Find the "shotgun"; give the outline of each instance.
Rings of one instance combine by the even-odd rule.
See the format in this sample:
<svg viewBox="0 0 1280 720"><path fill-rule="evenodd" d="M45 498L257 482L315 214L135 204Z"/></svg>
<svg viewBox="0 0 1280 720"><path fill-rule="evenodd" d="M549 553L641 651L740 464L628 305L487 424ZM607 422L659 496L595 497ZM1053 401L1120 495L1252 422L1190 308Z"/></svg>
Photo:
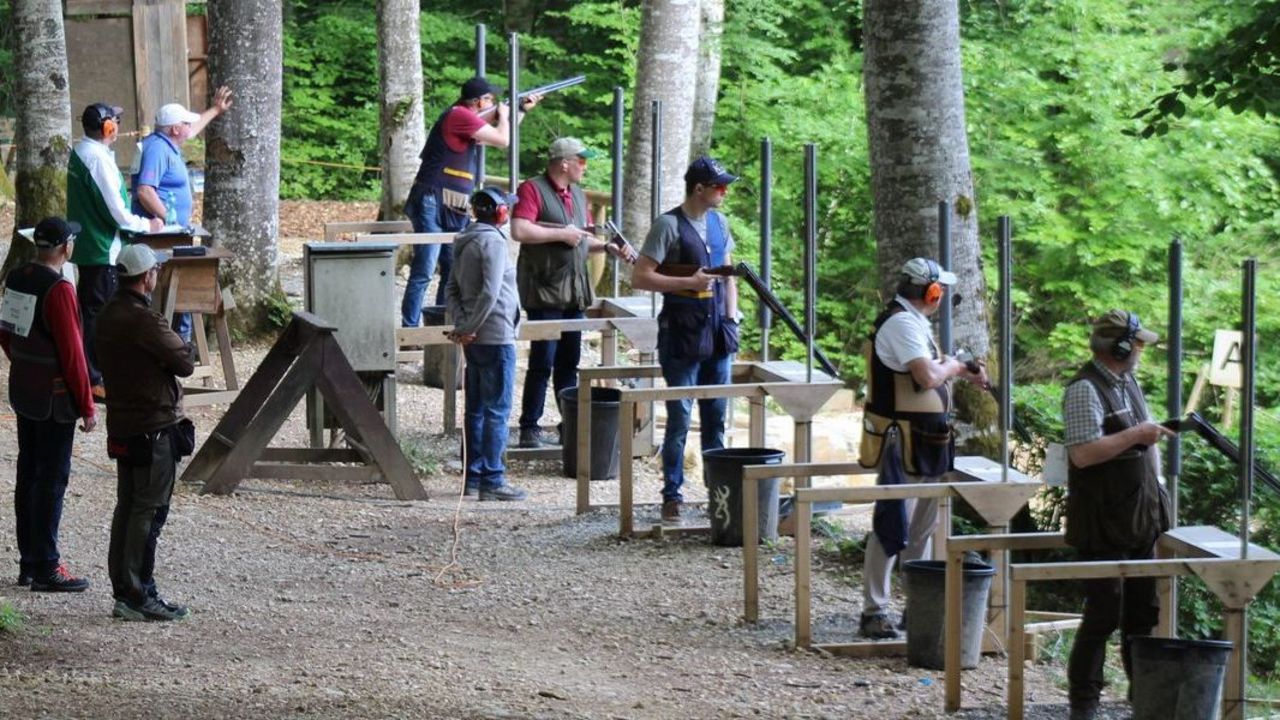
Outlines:
<svg viewBox="0 0 1280 720"><path fill-rule="evenodd" d="M517 106L527 97L533 95L543 95L578 85L584 83L586 79L586 75L579 75L521 92L517 95L516 102ZM478 111L476 115L483 117L496 110L497 106L496 104Z"/></svg>

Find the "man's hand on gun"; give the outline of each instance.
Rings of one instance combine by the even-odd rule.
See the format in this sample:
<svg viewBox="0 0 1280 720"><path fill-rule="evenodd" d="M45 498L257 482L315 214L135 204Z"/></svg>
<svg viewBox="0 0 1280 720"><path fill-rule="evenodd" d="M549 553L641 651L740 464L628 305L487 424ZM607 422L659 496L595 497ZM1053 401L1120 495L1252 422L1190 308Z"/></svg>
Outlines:
<svg viewBox="0 0 1280 720"><path fill-rule="evenodd" d="M528 112L540 102L545 96L539 92L535 94L531 94L521 98L519 107L522 112Z"/></svg>
<svg viewBox="0 0 1280 720"><path fill-rule="evenodd" d="M985 389L990 389L990 381L986 371L985 362L974 357L969 351L962 349L955 354L955 359L965 367L959 376Z"/></svg>
<svg viewBox="0 0 1280 720"><path fill-rule="evenodd" d="M460 334L455 331L449 331L446 336L449 340L459 345L464 346L468 345L476 339L476 333L464 334Z"/></svg>

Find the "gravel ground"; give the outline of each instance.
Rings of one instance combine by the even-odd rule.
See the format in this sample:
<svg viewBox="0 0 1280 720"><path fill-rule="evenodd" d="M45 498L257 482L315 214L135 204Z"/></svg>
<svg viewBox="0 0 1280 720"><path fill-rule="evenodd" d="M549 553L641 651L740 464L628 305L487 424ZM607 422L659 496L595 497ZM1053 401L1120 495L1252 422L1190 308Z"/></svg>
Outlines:
<svg viewBox="0 0 1280 720"><path fill-rule="evenodd" d="M441 394L416 382L411 365L398 375L401 433L429 459L422 479L433 497L428 502L398 502L385 485L333 485L315 481L246 481L232 497L201 496L192 485L179 484L161 546L157 576L168 597L191 605L193 618L177 624L132 624L112 620L105 562L115 483L102 432L78 439L62 532L62 549L73 570L93 580L89 593L64 596L33 594L4 582L0 594L27 618L18 633L0 635L0 717L184 718L266 717L617 718L910 718L942 716L942 674L908 667L904 659L855 660L790 649L791 542L783 539L762 574L762 622L752 627L741 623L741 551L711 546L701 539L619 541L614 511L575 515L573 486L552 462L515 465L511 479L532 491L528 502L504 504L457 500L456 441L441 434ZM813 576L818 640L850 641L859 603L855 574L831 556L820 555ZM989 656L965 676L967 709L957 718L1003 718L1004 662ZM1066 717L1060 667L1035 665L1027 670L1031 718ZM16 455L14 417L0 412L0 497L10 497ZM656 465L640 463L637 499L657 499ZM299 411L272 445L299 446L305 438ZM236 360L244 378L261 359L266 347L241 347ZM0 518L0 548L16 561L10 512ZM201 438L213 428L224 407L194 410ZM616 496L616 483L596 483L592 493L603 503ZM656 510L646 509L637 527L656 521ZM1125 716L1118 705L1107 716Z"/></svg>

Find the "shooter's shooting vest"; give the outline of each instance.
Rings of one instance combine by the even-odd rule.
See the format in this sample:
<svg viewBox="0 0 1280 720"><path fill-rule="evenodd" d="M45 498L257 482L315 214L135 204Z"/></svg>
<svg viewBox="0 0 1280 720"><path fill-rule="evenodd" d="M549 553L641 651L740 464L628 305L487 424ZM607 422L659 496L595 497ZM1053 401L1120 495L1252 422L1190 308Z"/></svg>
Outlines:
<svg viewBox="0 0 1280 720"><path fill-rule="evenodd" d="M584 310L593 303L594 297L587 266L590 244L580 241L574 248L563 242L521 245L517 263L517 274L520 302L525 310L533 309ZM587 223L587 200L581 188L576 185L570 186L572 215L566 212L563 201L544 173L529 180L539 195L540 211L536 219L540 222L584 228Z"/></svg>
<svg viewBox="0 0 1280 720"><path fill-rule="evenodd" d="M738 349L738 331L736 323L727 322L723 281L716 280L708 291L676 291L663 293L663 308L659 318L659 354L675 359L702 360L715 356L735 353ZM723 266L727 260L727 237L722 216L716 211L707 211L707 238L705 242L677 206L666 213L677 220L679 244L675 253L664 258L664 263L687 265L702 268Z"/></svg>
<svg viewBox="0 0 1280 720"><path fill-rule="evenodd" d="M867 398L864 407L864 419L859 461L864 467L875 468L881 466L885 435L890 427L897 426L900 434L904 465L907 473L930 477L940 475L951 469L954 457L954 444L950 421L952 403L950 383L946 382L934 389L919 388L910 372L895 371L882 362L875 350L876 338L882 326L891 316L908 310L896 300L890 302L874 322L874 328L864 348L870 373ZM932 359L937 360L940 353L931 335L929 341Z"/></svg>
<svg viewBox="0 0 1280 720"><path fill-rule="evenodd" d="M1157 454L1155 448L1134 445L1110 460L1084 468L1069 465L1068 483L1066 543L1079 550L1089 552L1149 549L1159 534L1168 529L1169 499L1158 481ZM1148 420L1148 410L1136 380L1128 376L1124 385L1128 398L1128 408L1118 391L1092 361L1078 371L1070 383L1083 381L1092 384L1103 405L1103 435L1111 435Z"/></svg>
<svg viewBox="0 0 1280 720"><path fill-rule="evenodd" d="M45 300L50 289L60 282L69 282L58 273L43 265L30 263L10 272L5 283L7 293L20 293L36 298L33 317L29 331L25 337L10 328L12 364L9 377L9 399L16 414L32 420L52 420L63 423L73 423L78 417L76 405L67 387L59 361L53 335L45 320L46 305Z"/></svg>
<svg viewBox="0 0 1280 720"><path fill-rule="evenodd" d="M454 231L462 229L468 223L470 197L476 186L475 174L478 164L478 144L471 140L463 151L453 151L444 140L443 125L448 114L454 110L456 105L444 111L433 125L420 156L422 161L405 206L412 206L428 193L435 193L438 205L438 219L443 230Z"/></svg>

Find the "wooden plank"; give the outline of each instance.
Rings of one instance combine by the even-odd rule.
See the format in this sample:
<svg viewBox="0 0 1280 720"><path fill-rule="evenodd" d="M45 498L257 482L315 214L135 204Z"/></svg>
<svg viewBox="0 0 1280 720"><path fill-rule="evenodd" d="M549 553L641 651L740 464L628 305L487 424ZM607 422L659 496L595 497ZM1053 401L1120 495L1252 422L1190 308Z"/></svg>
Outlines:
<svg viewBox="0 0 1280 720"><path fill-rule="evenodd" d="M337 240L343 235L387 233L408 233L414 231L411 222L404 220L400 221L373 221L329 222L323 224L323 237L326 242L332 242Z"/></svg>
<svg viewBox="0 0 1280 720"><path fill-rule="evenodd" d="M855 658L900 657L905 655L907 651L907 644L905 640L892 640L888 641L865 641L852 643L826 644L815 644L810 647L824 651L832 655Z"/></svg>
<svg viewBox="0 0 1280 720"><path fill-rule="evenodd" d="M235 367L234 355L232 350L230 333L224 309L219 308L214 318L215 333L219 349L219 355L224 374L224 380L228 389L233 390L239 389L239 383Z"/></svg>
<svg viewBox="0 0 1280 720"><path fill-rule="evenodd" d="M867 469L857 463L786 463L774 465L748 466L743 468L744 476L751 475L758 478L767 477L796 478L807 477L837 477L875 475L878 471L874 469Z"/></svg>
<svg viewBox="0 0 1280 720"><path fill-rule="evenodd" d="M590 469L592 464L590 430L592 423L592 402L578 402L577 406L576 427L576 437L571 440L576 443L576 515L585 513L591 508L590 499ZM592 385L584 373L580 372L578 388L586 388L589 393ZM620 468L629 464L629 455L620 452ZM619 437L630 436L630 432L621 432Z"/></svg>
<svg viewBox="0 0 1280 720"><path fill-rule="evenodd" d="M69 17L82 16L98 16L131 15L133 7L133 0L65 0L65 16Z"/></svg>
<svg viewBox="0 0 1280 720"><path fill-rule="evenodd" d="M1158 544L1166 548L1176 557L1200 557L1239 558L1241 545L1240 538L1214 526L1185 526L1171 529L1159 536ZM1248 558L1268 560L1280 559L1280 555L1264 547L1250 543L1248 549Z"/></svg>
<svg viewBox="0 0 1280 720"><path fill-rule="evenodd" d="M667 525L659 523L652 526L649 533L650 539L661 540L667 535L678 536L703 535L709 535L711 531L711 527L707 524L689 525Z"/></svg>
<svg viewBox="0 0 1280 720"><path fill-rule="evenodd" d="M342 466L334 465L319 465L300 463L283 463L255 462L248 471L247 477L267 479L317 480L322 482L337 483L364 484L384 481L377 468L365 465Z"/></svg>
<svg viewBox="0 0 1280 720"><path fill-rule="evenodd" d="M636 413L636 404L625 399L620 403L619 418L621 431L620 439L619 492L620 505L619 520L620 524L619 533L622 538L629 538L633 531L633 456L632 449L634 434L628 430L634 425ZM578 457L580 474L585 469L589 476L590 465L588 452ZM579 407L591 404L579 402Z"/></svg>
<svg viewBox="0 0 1280 720"><path fill-rule="evenodd" d="M947 541L948 548L960 551L983 551L995 549L1012 550L1033 550L1056 549L1066 547L1064 533L1026 533L950 536Z"/></svg>
<svg viewBox="0 0 1280 720"><path fill-rule="evenodd" d="M506 461L520 461L524 462L543 461L552 461L562 459L562 450L560 446L533 448L520 448L509 445L505 452Z"/></svg>
<svg viewBox="0 0 1280 720"><path fill-rule="evenodd" d="M1179 559L1175 560L1142 560L1015 564L1010 566L1011 579L1027 581L1058 580L1073 580L1116 577L1125 578L1175 576L1194 573L1195 566L1243 562L1238 560L1214 559Z"/></svg>
<svg viewBox="0 0 1280 720"><path fill-rule="evenodd" d="M625 366L605 366L586 368L579 369L580 383L583 376L590 380L617 379L644 378L657 378L662 376L662 368L658 365L641 365Z"/></svg>
<svg viewBox="0 0 1280 720"><path fill-rule="evenodd" d="M877 500L923 498L939 498L951 495L954 491L949 483L909 483L908 484L864 487L837 487L804 489L796 491L798 496L803 496L806 502L817 504L826 502L869 503Z"/></svg>
<svg viewBox="0 0 1280 720"><path fill-rule="evenodd" d="M621 390L624 398L629 397L634 402L664 402L670 400L695 399L693 400L759 396L766 394L765 386L757 384L748 384L744 385L703 385L651 388L625 388Z"/></svg>
<svg viewBox="0 0 1280 720"><path fill-rule="evenodd" d="M192 316L192 329L196 344L199 364L196 369L200 371L198 375L194 372L192 377L200 377L204 380L203 384L207 387L212 386L211 377L212 371L206 330L202 313L197 313Z"/></svg>
<svg viewBox="0 0 1280 720"><path fill-rule="evenodd" d="M409 233L355 234L354 243L394 244L405 245L452 244L456 233Z"/></svg>
<svg viewBox="0 0 1280 720"><path fill-rule="evenodd" d="M758 621L759 615L758 590L759 576L758 564L759 550L757 539L759 535L758 494L759 479L748 479L744 476L741 486L741 522L743 542L743 550L742 554L744 575L744 617L747 622L754 623Z"/></svg>
<svg viewBox="0 0 1280 720"><path fill-rule="evenodd" d="M961 665L962 661L961 644L962 627L961 620L963 612L962 601L962 584L963 552L948 546L944 586L944 707L947 712L955 712L961 708Z"/></svg>
<svg viewBox="0 0 1280 720"><path fill-rule="evenodd" d="M287 463L315 463L328 462L363 463L364 459L357 451L347 448L277 448L269 447L264 449L259 458L259 462Z"/></svg>
<svg viewBox="0 0 1280 720"><path fill-rule="evenodd" d="M1007 691L1007 716L1009 720L1023 720L1025 695L1024 688L1024 674L1026 634L1024 630L1025 618L1026 582L1018 579L1014 575L1010 590L1010 638L1007 646L1009 655Z"/></svg>
<svg viewBox="0 0 1280 720"><path fill-rule="evenodd" d="M184 406L188 408L212 405L227 404L233 403L239 397L239 391L233 390L206 390L202 388L186 389L184 396Z"/></svg>
<svg viewBox="0 0 1280 720"><path fill-rule="evenodd" d="M1232 643L1232 652L1227 664L1222 696L1221 717L1225 720L1242 720L1245 716L1245 702L1248 675L1247 662L1247 613L1242 609L1228 609L1223 613L1224 627L1224 639Z"/></svg>

